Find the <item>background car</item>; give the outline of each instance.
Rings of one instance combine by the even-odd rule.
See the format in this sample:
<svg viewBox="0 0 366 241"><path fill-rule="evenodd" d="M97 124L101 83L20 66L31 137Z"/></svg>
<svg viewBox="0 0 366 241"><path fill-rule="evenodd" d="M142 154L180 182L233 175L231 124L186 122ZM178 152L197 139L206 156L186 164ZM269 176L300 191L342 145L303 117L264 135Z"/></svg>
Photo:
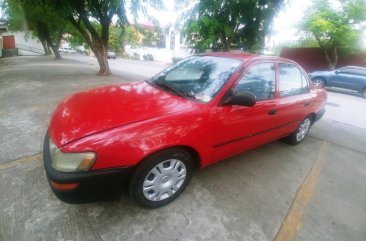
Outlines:
<svg viewBox="0 0 366 241"><path fill-rule="evenodd" d="M229 157L278 139L283 139L292 144L298 144L302 142L313 124L323 116L327 96L325 90L313 88L307 75L299 65L290 60L274 57L227 53L205 53L207 54L189 57L163 71L147 81L111 85L77 93L60 103L53 114L44 145L44 160L46 173L55 194L62 200L69 202L71 197L84 196L100 187L104 190L102 183L112 183L122 185L123 181L113 181L114 177L127 180L131 197L142 207L154 208L167 204L179 196L188 184L194 168L202 168Z"/></svg>
<svg viewBox="0 0 366 241"><path fill-rule="evenodd" d="M346 89L354 91L360 92L365 99L366 97L366 68L360 67L351 66L347 66L333 71L319 71L311 73L309 75L312 81L316 86L321 87L334 87Z"/></svg>
<svg viewBox="0 0 366 241"><path fill-rule="evenodd" d="M67 53L74 54L78 52L76 50L69 47L63 47L58 50L63 53Z"/></svg>
<svg viewBox="0 0 366 241"><path fill-rule="evenodd" d="M109 59L113 58L111 59L116 59L116 53L113 51L109 50L107 53L107 58Z"/></svg>
<svg viewBox="0 0 366 241"><path fill-rule="evenodd" d="M143 59L146 61L154 61L154 56L151 54L145 54L144 56L143 54Z"/></svg>

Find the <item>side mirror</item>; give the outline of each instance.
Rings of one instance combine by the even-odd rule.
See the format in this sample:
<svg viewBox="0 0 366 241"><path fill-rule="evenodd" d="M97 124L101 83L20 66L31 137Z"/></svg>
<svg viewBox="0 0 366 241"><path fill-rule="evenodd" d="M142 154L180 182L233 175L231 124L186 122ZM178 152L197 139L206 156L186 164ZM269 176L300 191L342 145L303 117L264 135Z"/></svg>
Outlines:
<svg viewBox="0 0 366 241"><path fill-rule="evenodd" d="M254 95L250 93L243 91L237 91L234 93L232 93L228 95L223 103L223 105L234 105L250 107L255 105L256 103L256 99Z"/></svg>
<svg viewBox="0 0 366 241"><path fill-rule="evenodd" d="M157 79L157 81L164 82L166 77L165 75L160 75Z"/></svg>

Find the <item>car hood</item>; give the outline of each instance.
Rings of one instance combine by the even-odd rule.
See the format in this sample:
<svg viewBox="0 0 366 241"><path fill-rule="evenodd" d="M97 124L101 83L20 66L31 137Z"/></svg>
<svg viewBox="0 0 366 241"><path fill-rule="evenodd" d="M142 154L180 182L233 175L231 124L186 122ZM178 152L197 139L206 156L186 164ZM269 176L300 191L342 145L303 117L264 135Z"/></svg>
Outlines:
<svg viewBox="0 0 366 241"><path fill-rule="evenodd" d="M334 71L316 71L308 74L310 75L308 76L323 75L327 75L334 74Z"/></svg>
<svg viewBox="0 0 366 241"><path fill-rule="evenodd" d="M174 95L161 90L144 82L137 83L130 83L119 85L113 85L85 91L77 93L60 103L56 109L52 117L49 129L49 133L54 143L59 147L68 143L98 132L125 125L141 121L191 109L197 103Z"/></svg>

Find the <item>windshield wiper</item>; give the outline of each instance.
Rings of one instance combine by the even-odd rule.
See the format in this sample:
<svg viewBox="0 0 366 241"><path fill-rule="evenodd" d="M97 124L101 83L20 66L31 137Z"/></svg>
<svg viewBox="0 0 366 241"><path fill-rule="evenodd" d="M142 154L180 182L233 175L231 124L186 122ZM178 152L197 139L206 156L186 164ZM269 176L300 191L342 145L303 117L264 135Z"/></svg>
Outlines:
<svg viewBox="0 0 366 241"><path fill-rule="evenodd" d="M161 79L157 78L159 79L156 79L152 81L151 82L151 83L155 83L156 85L169 91L174 93L175 94L184 98L188 97L187 96L186 94L181 92L177 90L165 81L166 80Z"/></svg>

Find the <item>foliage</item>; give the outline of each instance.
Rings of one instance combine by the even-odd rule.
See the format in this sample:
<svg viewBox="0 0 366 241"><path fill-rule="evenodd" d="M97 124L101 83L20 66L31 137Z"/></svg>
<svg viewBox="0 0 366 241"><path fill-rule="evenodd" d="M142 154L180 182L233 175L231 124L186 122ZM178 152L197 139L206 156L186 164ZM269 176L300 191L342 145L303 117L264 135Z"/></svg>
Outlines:
<svg viewBox="0 0 366 241"><path fill-rule="evenodd" d="M79 32L93 51L98 61L100 67L99 74L102 75L107 75L111 74L107 59L107 52L109 47L110 27L113 17L118 15L118 21L121 26L125 26L127 23L126 9L129 8L134 16L137 16L137 12L144 11L144 6L147 1L140 0L125 1L117 0L82 0L78 1L72 0L43 0L46 1L56 2L56 7L73 25ZM154 6L159 7L162 5L160 0L150 0L148 2ZM97 22L101 28L100 31L92 24L93 20Z"/></svg>
<svg viewBox="0 0 366 241"><path fill-rule="evenodd" d="M7 12L8 8L8 4L7 0L0 0L0 19L2 18L6 19L4 18L7 18L8 13Z"/></svg>
<svg viewBox="0 0 366 241"><path fill-rule="evenodd" d="M310 39L316 40L318 44L323 51L330 69L335 69L340 54L349 54L354 52L361 48L361 41L362 29L360 23L366 20L366 2L363 0L353 0L339 1L340 7L337 8L327 0L318 0L307 10L306 17L300 26L301 30L308 34L310 33L311 35Z"/></svg>
<svg viewBox="0 0 366 241"><path fill-rule="evenodd" d="M20 1L16 0L8 0L8 5L7 7L9 22L10 29L14 31L20 31L28 29L32 30L35 35L39 38L47 55L49 47L51 47L57 59L61 58L58 51L61 39L65 29L65 21L52 6L45 4L36 4L39 2L36 0L24 0Z"/></svg>
<svg viewBox="0 0 366 241"><path fill-rule="evenodd" d="M110 26L109 46L110 49L112 49L118 53L122 53L124 52L125 42L124 40L126 35L127 28L123 26L122 27L114 26Z"/></svg>
<svg viewBox="0 0 366 241"><path fill-rule="evenodd" d="M158 47L160 48L165 47L165 37L160 27L156 26L154 28L150 29L143 28L137 25L137 29L140 34L141 32L142 38L142 46L151 47Z"/></svg>
<svg viewBox="0 0 366 241"><path fill-rule="evenodd" d="M275 15L283 5L284 0L263 0L259 1L253 0L199 0L189 11L188 18L185 25L185 33L190 37L186 40L194 47L197 52L202 52L209 48L227 51L234 45L256 53L264 47L265 37L270 29L273 19Z"/></svg>
<svg viewBox="0 0 366 241"><path fill-rule="evenodd" d="M138 44L140 41L140 37L139 33L135 27L131 25L127 27L126 26L125 40L125 44L128 44L134 46L138 45Z"/></svg>

